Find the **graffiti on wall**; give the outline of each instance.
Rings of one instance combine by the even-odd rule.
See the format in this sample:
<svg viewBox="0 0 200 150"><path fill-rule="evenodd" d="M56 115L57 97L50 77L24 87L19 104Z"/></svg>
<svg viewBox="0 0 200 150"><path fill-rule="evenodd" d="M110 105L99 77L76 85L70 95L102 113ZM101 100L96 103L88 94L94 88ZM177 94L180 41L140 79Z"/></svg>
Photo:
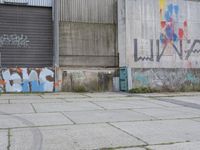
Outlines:
<svg viewBox="0 0 200 150"><path fill-rule="evenodd" d="M158 39L154 39L146 40L147 45L145 46L144 42L140 42L145 40L141 39L134 39L133 44L134 42L134 61L137 62L154 62L158 63L162 61L163 59L163 63L165 61L164 56L168 56L165 58L169 60L169 59L181 62L183 61L189 64L188 65L187 67L192 67L193 62L194 63L196 64L200 62L198 62L197 56L200 56L200 40L198 39L189 40L188 27L188 21L182 17L180 17L180 9L181 9L178 4L169 3L168 4L166 0L159 0L160 8L160 36ZM193 57L196 57L194 62L191 61L193 61Z"/></svg>
<svg viewBox="0 0 200 150"><path fill-rule="evenodd" d="M14 69L2 69L1 71L1 75L0 86L1 92L53 92L55 84L54 83L54 71L48 68L33 69L23 68L16 68Z"/></svg>
<svg viewBox="0 0 200 150"><path fill-rule="evenodd" d="M133 80L134 84L132 84L136 87L150 87L160 89L169 89L173 90L180 89L184 86L189 87L195 87L199 88L200 80L200 74L199 72L195 72L191 70L189 71L186 69L181 69L177 70L171 69L166 70L160 69L139 69L133 71Z"/></svg>
<svg viewBox="0 0 200 150"><path fill-rule="evenodd" d="M20 35L16 34L4 34L0 36L0 47L9 46L16 46L18 48L25 48L29 47L30 42L28 38L28 36L21 34Z"/></svg>
<svg viewBox="0 0 200 150"><path fill-rule="evenodd" d="M160 42L165 45L170 44L173 46L173 43L185 39L183 38L187 39L188 34L187 31L187 27L188 25L187 20L184 20L183 24L181 27L179 24L179 7L177 4L173 4L171 3L166 6L165 5L165 0L160 0L160 16L161 20L160 23L161 29L160 38Z"/></svg>
<svg viewBox="0 0 200 150"><path fill-rule="evenodd" d="M150 44L148 49L150 52L150 57L146 56L139 56L138 51L139 51L138 44L138 39L134 39L134 60L135 62L142 61L150 61L154 62L155 61L159 63L167 48L167 45L165 45L162 49L160 45L160 40L156 40L154 41L153 39L149 40ZM188 44L186 45L189 46L189 49L183 49L183 42L181 39L178 43L178 46L172 43L172 45L171 49L173 49L176 54L177 55L178 55L180 60L187 60L192 56L196 54L200 54L200 40L192 40L194 41L189 40L184 44ZM156 59L153 57L155 56L154 54L156 53ZM156 52L154 50L156 49Z"/></svg>

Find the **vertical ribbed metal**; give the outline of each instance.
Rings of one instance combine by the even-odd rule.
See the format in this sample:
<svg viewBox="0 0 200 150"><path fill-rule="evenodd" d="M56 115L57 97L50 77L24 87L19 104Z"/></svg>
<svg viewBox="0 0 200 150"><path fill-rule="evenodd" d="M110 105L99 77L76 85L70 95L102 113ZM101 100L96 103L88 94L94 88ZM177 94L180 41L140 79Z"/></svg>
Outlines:
<svg viewBox="0 0 200 150"><path fill-rule="evenodd" d="M53 52L52 47L53 49L52 20L52 8L34 7L19 6L5 5L0 5L0 21L1 19L0 28L0 53L2 57L1 61L3 67L43 67L52 66L53 58Z"/></svg>
<svg viewBox="0 0 200 150"><path fill-rule="evenodd" d="M38 6L47 7L51 7L52 5L52 0L0 0L1 5L2 4L9 3L18 3L27 4L29 6Z"/></svg>
<svg viewBox="0 0 200 150"><path fill-rule="evenodd" d="M60 0L60 4L61 8L60 13L60 17L61 21L79 22L98 23L115 23L116 21L116 17L117 13L116 9L117 5L116 6L117 0Z"/></svg>

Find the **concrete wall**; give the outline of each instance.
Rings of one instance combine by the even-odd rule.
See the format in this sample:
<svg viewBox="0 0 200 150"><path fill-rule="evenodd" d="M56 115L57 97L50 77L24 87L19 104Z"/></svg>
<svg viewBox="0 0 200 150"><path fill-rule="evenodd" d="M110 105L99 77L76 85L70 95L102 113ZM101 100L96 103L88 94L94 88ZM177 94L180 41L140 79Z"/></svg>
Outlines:
<svg viewBox="0 0 200 150"><path fill-rule="evenodd" d="M66 67L66 66L83 67L114 67L118 66L118 54L116 50L116 26L113 24L103 24L83 23L61 22L60 25L60 65Z"/></svg>
<svg viewBox="0 0 200 150"><path fill-rule="evenodd" d="M85 91L91 92L95 92L114 91L115 87L113 87L113 81L114 83L113 77L117 76L116 75L115 69L77 69L61 68L59 71L59 80L63 82L60 85L60 90L66 92L72 91L79 92L87 92Z"/></svg>
<svg viewBox="0 0 200 150"><path fill-rule="evenodd" d="M118 57L117 46L116 39L117 41L116 32L116 21L117 9L116 0L64 0L60 0L61 4L60 15L60 67L102 67L107 68L118 67Z"/></svg>
<svg viewBox="0 0 200 150"><path fill-rule="evenodd" d="M75 91L79 92L84 91L111 91L118 89L112 85L118 85L115 72L119 65L118 57L117 42L117 27L116 23L117 9L117 0L60 0L60 66L58 76L58 80L59 90L64 91ZM105 68L110 68L108 70Z"/></svg>
<svg viewBox="0 0 200 150"><path fill-rule="evenodd" d="M132 69L132 75L133 87L142 87L140 86L156 87L160 89L170 89L179 90L183 87L187 87L191 85L200 88L200 83L198 82L200 78L199 74L200 72L200 32L199 28L200 24L200 19L198 14L200 13L200 1L174 0L120 0L118 1L124 5L118 5L118 13L119 29L118 33L119 39L124 39L119 43L120 61L120 66L126 66ZM159 86L154 86L157 84L154 80L154 76L158 76ZM189 81L187 80L189 76Z"/></svg>
<svg viewBox="0 0 200 150"><path fill-rule="evenodd" d="M162 91L183 91L181 92L188 91L200 91L200 70L198 69L188 69L175 68L171 69L132 69L133 87L133 88L144 87L150 87L153 89L159 90Z"/></svg>

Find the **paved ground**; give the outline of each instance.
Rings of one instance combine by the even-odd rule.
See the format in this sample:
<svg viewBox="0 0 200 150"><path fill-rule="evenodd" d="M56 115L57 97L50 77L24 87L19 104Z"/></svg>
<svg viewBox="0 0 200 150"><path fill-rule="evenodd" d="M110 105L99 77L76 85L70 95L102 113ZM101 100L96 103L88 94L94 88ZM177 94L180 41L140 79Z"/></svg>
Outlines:
<svg viewBox="0 0 200 150"><path fill-rule="evenodd" d="M0 96L0 150L85 150L100 149L139 150L200 150L200 93L151 94L146 94L130 95L122 93L87 93L83 94L65 93L55 93L53 94L44 94L24 95L20 94L16 95L4 95Z"/></svg>

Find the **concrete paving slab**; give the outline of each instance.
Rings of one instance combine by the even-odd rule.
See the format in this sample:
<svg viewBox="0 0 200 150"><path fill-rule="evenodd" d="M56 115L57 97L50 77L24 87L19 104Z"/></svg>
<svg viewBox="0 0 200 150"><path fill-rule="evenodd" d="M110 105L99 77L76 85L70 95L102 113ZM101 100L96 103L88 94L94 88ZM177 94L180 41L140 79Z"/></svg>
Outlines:
<svg viewBox="0 0 200 150"><path fill-rule="evenodd" d="M200 109L196 109L188 107L184 107L183 106L179 107L174 107L173 110L176 111L186 112L189 113L196 114L200 115Z"/></svg>
<svg viewBox="0 0 200 150"><path fill-rule="evenodd" d="M55 112L72 111L83 111L92 110L96 110L103 109L89 102L70 102L68 103L43 103L33 104L33 105L37 112Z"/></svg>
<svg viewBox="0 0 200 150"><path fill-rule="evenodd" d="M118 97L114 99L121 100L152 100L152 98L146 97L140 97L134 96L130 97L129 96L125 97Z"/></svg>
<svg viewBox="0 0 200 150"><path fill-rule="evenodd" d="M183 96L181 97L176 97L162 98L165 99L169 99L178 100L190 103L192 103L200 105L200 98L196 96Z"/></svg>
<svg viewBox="0 0 200 150"><path fill-rule="evenodd" d="M79 98L69 99L65 98L67 99L63 99L64 101L69 102L78 102L91 101L91 102L96 101L113 101L117 99L113 98L90 98L86 97L88 98Z"/></svg>
<svg viewBox="0 0 200 150"><path fill-rule="evenodd" d="M29 113L34 113L34 111L31 105L29 104L0 104L0 115L3 114L14 114Z"/></svg>
<svg viewBox="0 0 200 150"><path fill-rule="evenodd" d="M0 95L0 100L9 100L9 97L7 97Z"/></svg>
<svg viewBox="0 0 200 150"><path fill-rule="evenodd" d="M142 108L159 108L159 107L163 108L163 106L156 104L145 101L133 100L135 101L129 100L121 101L117 100L116 101L102 102L93 102L105 108L106 109L127 109Z"/></svg>
<svg viewBox="0 0 200 150"><path fill-rule="evenodd" d="M28 127L41 126L59 125L73 124L72 122L63 115L59 113L38 113L36 114L29 114L11 115L0 115L0 128L4 128L2 129L9 128Z"/></svg>
<svg viewBox="0 0 200 150"><path fill-rule="evenodd" d="M8 104L10 102L7 100L0 100L0 104Z"/></svg>
<svg viewBox="0 0 200 150"><path fill-rule="evenodd" d="M27 100L10 100L10 103L13 104L23 104L38 103L61 103L66 102L64 100L60 99L31 99Z"/></svg>
<svg viewBox="0 0 200 150"><path fill-rule="evenodd" d="M95 110L97 111L93 111L75 112L65 112L64 114L74 121L74 122L79 123L96 123L113 122L128 121L151 120L155 118L150 117L150 116L128 110Z"/></svg>
<svg viewBox="0 0 200 150"><path fill-rule="evenodd" d="M179 100L172 99L166 98L168 99L163 98L159 100L165 102L169 103L174 104L178 106L188 108L195 109L200 111L200 105L198 104L187 102L186 102Z"/></svg>
<svg viewBox="0 0 200 150"><path fill-rule="evenodd" d="M176 110L175 110L172 108L147 108L145 109L134 109L134 111L145 114L146 115L148 115L154 117L158 119L174 119L189 118L200 117L200 114L196 114L191 112L187 112L181 111L181 108L180 111ZM184 109L183 107L182 109Z"/></svg>
<svg viewBox="0 0 200 150"><path fill-rule="evenodd" d="M153 103L166 107L182 107L182 106L175 104L174 104L167 102L159 100L155 100L157 99L153 100L149 100L147 101Z"/></svg>
<svg viewBox="0 0 200 150"><path fill-rule="evenodd" d="M9 100L9 97L5 97L0 95L0 100Z"/></svg>
<svg viewBox="0 0 200 150"><path fill-rule="evenodd" d="M196 118L198 119L192 119L192 120L200 122L200 118Z"/></svg>
<svg viewBox="0 0 200 150"><path fill-rule="evenodd" d="M40 141L35 141L36 139L34 140L35 135L33 135L33 133L30 128L24 129L18 129L12 130L11 145L11 150L17 150L15 149L24 150L36 150L37 146L37 145L41 145L41 149L44 150L78 150L82 149L89 150L95 149L108 148L126 146L143 145L144 143L125 133L109 125L105 124L93 124L91 125L78 125L59 127L49 128L51 127L45 128L38 128L41 134L40 133L42 139L42 143L36 143Z"/></svg>
<svg viewBox="0 0 200 150"><path fill-rule="evenodd" d="M23 100L36 99L43 99L38 95L24 95L26 96L22 95L18 94L20 95L15 95L5 96L5 97L10 99L11 100Z"/></svg>
<svg viewBox="0 0 200 150"><path fill-rule="evenodd" d="M118 150L147 150L143 148L123 148L121 149L115 149Z"/></svg>
<svg viewBox="0 0 200 150"><path fill-rule="evenodd" d="M163 145L151 146L147 147L152 150L200 150L200 142L187 142L185 143L180 143L168 145Z"/></svg>
<svg viewBox="0 0 200 150"><path fill-rule="evenodd" d="M67 93L63 94L55 93L56 94L51 95L53 94L47 94L41 95L42 98L47 99L64 99L79 98L86 98L88 97L78 93Z"/></svg>
<svg viewBox="0 0 200 150"><path fill-rule="evenodd" d="M200 96L200 93L198 92L183 92L169 93L165 92L167 93L154 93L140 94L134 94L134 96L138 96L151 97L168 97L183 96Z"/></svg>
<svg viewBox="0 0 200 150"><path fill-rule="evenodd" d="M0 130L0 150L7 150L8 148L7 149L8 143L8 131Z"/></svg>
<svg viewBox="0 0 200 150"><path fill-rule="evenodd" d="M51 93L42 93L42 95L52 96L53 95L82 95L82 93L70 92L55 92Z"/></svg>
<svg viewBox="0 0 200 150"><path fill-rule="evenodd" d="M116 123L111 123L115 126L145 141L150 144L161 144L175 142L195 141L196 141L200 140L200 123L190 120L164 120L162 121L150 121L138 122L130 123L132 122Z"/></svg>
<svg viewBox="0 0 200 150"><path fill-rule="evenodd" d="M95 98L94 97L88 98L89 97L85 98L81 98L69 99L65 98L67 99L63 99L68 102L81 101L93 101L91 102L96 101L114 101L119 100L119 101L134 100L132 101L137 100L149 100L149 98L145 98L135 97L102 97L104 98L99 97Z"/></svg>
<svg viewBox="0 0 200 150"><path fill-rule="evenodd" d="M114 98L119 97L125 97L129 95L125 93L119 93L109 92L105 92L103 93L86 93L83 95L89 96L87 97L100 98L107 98L116 97Z"/></svg>

